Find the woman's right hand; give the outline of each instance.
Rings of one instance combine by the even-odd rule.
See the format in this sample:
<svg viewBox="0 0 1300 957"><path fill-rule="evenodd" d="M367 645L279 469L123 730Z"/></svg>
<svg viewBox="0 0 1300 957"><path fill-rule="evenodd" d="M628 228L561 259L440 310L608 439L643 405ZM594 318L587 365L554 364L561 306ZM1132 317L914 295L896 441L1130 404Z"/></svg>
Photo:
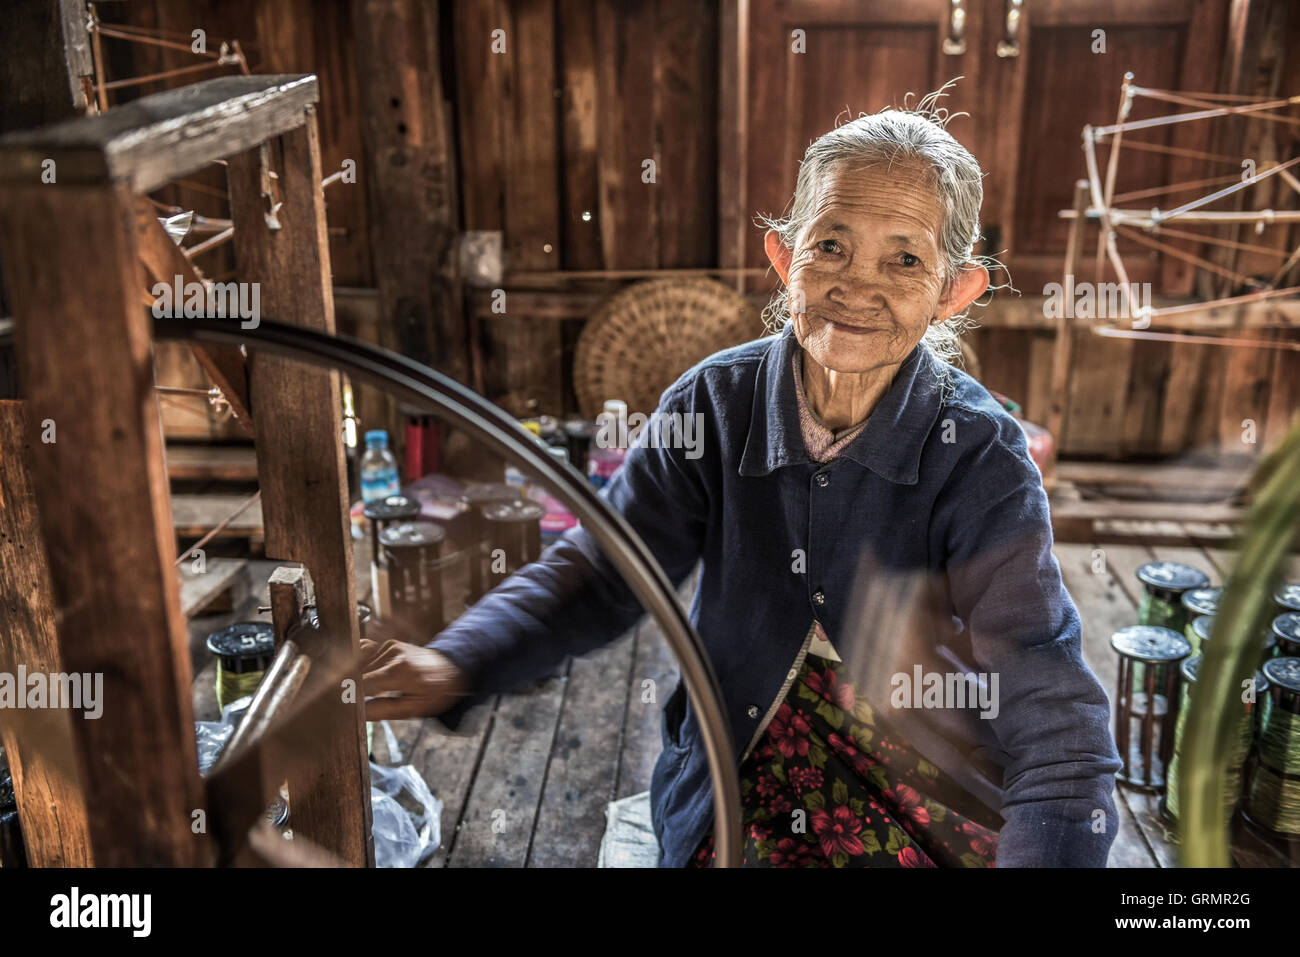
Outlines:
<svg viewBox="0 0 1300 957"><path fill-rule="evenodd" d="M469 693L468 682L464 673L446 656L433 649L394 640L379 642L361 639L363 688L367 721L435 716L445 711Z"/></svg>

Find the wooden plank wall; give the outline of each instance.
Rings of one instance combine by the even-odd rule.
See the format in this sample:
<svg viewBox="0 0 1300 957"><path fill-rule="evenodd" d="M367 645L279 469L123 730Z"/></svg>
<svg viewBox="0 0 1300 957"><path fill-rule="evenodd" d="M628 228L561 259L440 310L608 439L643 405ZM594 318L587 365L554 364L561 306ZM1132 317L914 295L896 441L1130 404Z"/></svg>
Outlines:
<svg viewBox="0 0 1300 957"><path fill-rule="evenodd" d="M680 0L597 1L523 0L519 2L458 0L453 6L457 116L465 229L503 230L508 270L617 269L706 266L714 263L716 51L717 11L713 6ZM512 316L508 292L505 312L482 325L484 392L518 415L574 408L570 370L578 323ZM504 44L503 52L493 52L493 30ZM653 162L653 181L648 182L647 161Z"/></svg>
<svg viewBox="0 0 1300 957"><path fill-rule="evenodd" d="M508 272L506 312L474 321L469 349L477 352L477 387L516 414L574 411L571 359L585 313L535 308L549 297L588 295L596 303L622 286L614 281L521 280L520 272L766 264L753 214L784 211L804 146L840 119L881 108L963 76L945 104L958 115L948 128L981 159L986 175L986 252L1000 254L1017 289L1034 296L1061 271L1067 230L1056 213L1071 204L1073 181L1084 172L1079 129L1114 121L1124 71L1133 68L1140 84L1159 88L1284 93L1300 90L1300 57L1284 55L1300 43L1300 17L1275 0L1253 0L1241 28L1227 29L1228 0L1143 0L1089 12L1058 0L1036 3L1026 16L1021 57L998 58L999 4L968 2L969 53L945 55L946 3L751 1L748 5L745 84L740 84L736 0L448 0L437 6L445 90L453 116L461 228L503 231ZM1133 457L1202 451L1252 454L1277 438L1300 400L1295 353L1100 339L1080 330L1064 451L1068 456ZM366 204L366 155L352 4L345 0L279 5L247 0L140 0L120 8L136 23L185 33L201 24L212 38L239 37L254 69L315 70L322 80L321 141L324 169L357 158L360 186L335 185L328 194L331 255L336 283L365 288L378 285ZM999 327L996 304L972 339L989 386L1019 401L1032 419L1045 420L1051 338L1042 331ZM1143 137L1150 142L1272 161L1297 154L1293 127L1253 122L1225 145L1194 124ZM1158 292L1213 294L1188 265L1125 240L1120 244L1135 281L1154 281ZM1129 150L1116 183L1120 193L1216 173L1195 161ZM115 67L138 73L190 63L184 53L117 43ZM1249 199L1254 208L1295 208L1297 195L1276 177ZM1262 239L1239 230L1234 239L1291 248L1297 232L1277 229ZM191 189L178 200L215 215L226 215L216 197ZM1278 260L1242 253L1232 268L1264 276ZM1096 230L1086 238L1081 278L1092 278ZM1255 420L1260 442L1252 448L1241 441L1243 419ZM1099 24L1107 31L1107 53L1092 52L1092 32ZM721 118L743 85L747 110ZM1163 105L1138 100L1133 117L1155 115ZM791 50L794 28L804 29L807 54ZM747 284L760 297L772 284L761 276ZM655 183L641 181L645 160L655 161ZM221 276L224 252L201 263ZM344 312L340 328L371 336L374 326L352 328ZM745 138L743 171L732 132ZM1169 196L1132 201L1168 204ZM505 46L493 53L494 29Z"/></svg>

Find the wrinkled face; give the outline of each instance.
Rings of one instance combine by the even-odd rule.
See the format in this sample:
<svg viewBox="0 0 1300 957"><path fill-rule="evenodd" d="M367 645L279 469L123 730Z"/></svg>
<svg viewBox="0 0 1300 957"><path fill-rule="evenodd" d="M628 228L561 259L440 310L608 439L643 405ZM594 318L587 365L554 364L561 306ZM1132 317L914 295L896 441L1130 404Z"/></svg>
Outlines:
<svg viewBox="0 0 1300 957"><path fill-rule="evenodd" d="M939 197L920 166L897 164L890 168L883 164L865 168L832 168L823 175L816 197L813 218L795 242L787 285L794 331L799 342L820 365L837 372L858 373L898 366L913 350L936 315L946 319L942 304L944 278L938 238L943 214Z"/></svg>

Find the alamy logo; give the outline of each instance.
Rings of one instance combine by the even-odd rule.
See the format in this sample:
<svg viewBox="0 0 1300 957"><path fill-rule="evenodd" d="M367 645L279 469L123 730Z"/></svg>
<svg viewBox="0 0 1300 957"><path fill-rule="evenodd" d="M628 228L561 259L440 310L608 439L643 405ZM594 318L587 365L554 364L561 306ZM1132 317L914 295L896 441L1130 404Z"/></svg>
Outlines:
<svg viewBox="0 0 1300 957"><path fill-rule="evenodd" d="M0 672L0 709L61 709L82 710L87 719L99 719L102 715L102 673L56 673L28 672L25 665L19 665L16 673Z"/></svg>
<svg viewBox="0 0 1300 957"><path fill-rule="evenodd" d="M998 694L999 680L998 673L951 672L947 673L925 672L918 663L911 674L900 672L891 677L890 705L896 708L952 709L979 708L981 719L994 719L999 715Z"/></svg>
<svg viewBox="0 0 1300 957"><path fill-rule="evenodd" d="M260 283L228 282L224 283L187 281L179 274L174 277L173 285L159 280L150 290L155 299L151 309L155 318L239 318L241 329L254 329L260 324Z"/></svg>
<svg viewBox="0 0 1300 957"><path fill-rule="evenodd" d="M1043 294L1046 298L1043 304L1044 317L1049 319L1070 318L1093 319L1108 319L1121 318L1137 320L1133 326L1143 328L1150 323L1151 301L1151 283L1108 283L1074 282L1074 275L1066 274L1064 284L1052 282L1044 285Z"/></svg>
<svg viewBox="0 0 1300 957"><path fill-rule="evenodd" d="M129 928L135 937L148 937L151 931L151 894L81 894L78 887L73 886L68 894L56 894L51 899L50 925L54 928Z"/></svg>
<svg viewBox="0 0 1300 957"><path fill-rule="evenodd" d="M598 429L595 440L599 448L627 448L632 442L651 448L680 448L686 450L686 459L701 458L704 426L704 413L653 412L648 416L642 413L619 416L604 411L597 417Z"/></svg>

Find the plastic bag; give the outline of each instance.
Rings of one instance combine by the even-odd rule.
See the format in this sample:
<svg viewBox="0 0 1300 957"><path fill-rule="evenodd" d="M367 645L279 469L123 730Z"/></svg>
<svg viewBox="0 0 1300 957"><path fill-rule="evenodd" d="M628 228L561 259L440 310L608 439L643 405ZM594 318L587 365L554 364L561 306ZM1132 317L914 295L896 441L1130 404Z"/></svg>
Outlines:
<svg viewBox="0 0 1300 957"><path fill-rule="evenodd" d="M223 709L220 722L195 721L195 729L200 774L206 774L220 756L252 700L250 695L231 702Z"/></svg>
<svg viewBox="0 0 1300 957"><path fill-rule="evenodd" d="M392 868L414 868L435 852L441 842L440 825L442 802L434 796L421 776L413 766L384 767L371 762L371 794L376 866Z"/></svg>

